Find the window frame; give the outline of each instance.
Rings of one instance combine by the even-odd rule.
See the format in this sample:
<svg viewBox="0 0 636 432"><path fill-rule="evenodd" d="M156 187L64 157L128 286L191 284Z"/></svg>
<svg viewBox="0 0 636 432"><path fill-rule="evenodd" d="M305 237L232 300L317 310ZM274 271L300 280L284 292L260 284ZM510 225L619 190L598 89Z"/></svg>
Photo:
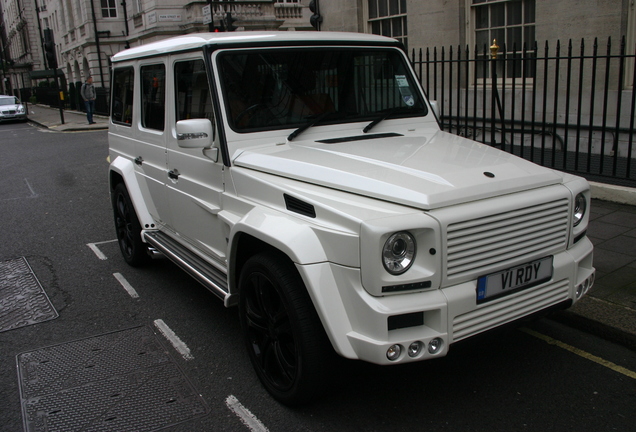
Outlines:
<svg viewBox="0 0 636 432"><path fill-rule="evenodd" d="M111 119L112 123L123 126L132 127L134 119L135 88L137 84L135 81L136 77L135 69L132 65L128 66L117 67L113 69L111 97ZM121 72L128 71L132 73L132 77L130 81L132 84L132 88L130 93L132 96L132 100L130 104L122 104L121 119L115 119L115 112L114 105L116 100L115 93L117 80L116 80L118 73L123 73ZM124 116L126 111L122 108L127 105L130 107L130 121L125 121Z"/></svg>
<svg viewBox="0 0 636 432"><path fill-rule="evenodd" d="M504 41L497 39L498 51L498 58L506 58L509 63L513 61L512 56L515 54L521 57L523 55L524 43L526 44L526 58L537 54L534 49L534 44L536 40L536 0L481 0L477 2L473 0L465 0L469 18L467 22L467 38L471 49L476 50L474 54L475 62L470 62L471 66L470 74L472 85L488 85L492 83L491 65L487 65L486 76L477 76L482 72L481 62L484 57L490 58L490 48L493 43L492 28L505 32ZM491 26L490 13L487 27L477 28L477 9L480 7L513 3L514 2L521 2L521 13L520 22L515 24L508 24L508 9L505 5L503 15L504 21L503 25ZM536 71L536 59L534 63L526 64L526 73L524 78L523 68L519 69L517 76L504 76L498 67L497 82L510 87L514 81L516 86L521 86L524 79L529 84L534 80ZM521 28L521 46L516 46L515 52L512 45L506 44L508 30L512 28ZM478 30L489 30L489 41L486 45L486 52L483 51L484 46L478 46L477 35ZM526 1L534 1L533 15L535 19L531 22L526 22ZM532 28L533 41L526 41L526 28ZM503 51L505 43L506 52Z"/></svg>
<svg viewBox="0 0 636 432"><path fill-rule="evenodd" d="M215 109L213 97L208 79L205 61L202 57L196 57L191 58L189 57L180 58L176 58L171 62L172 86L171 92L174 94L174 110L172 113L175 123L182 120L190 119L205 118L209 119L214 126L215 120ZM208 100L203 101L199 100L198 103L200 108L209 106L211 109L209 117L205 116L198 116L194 117L180 118L179 89L180 89L178 81L180 75L177 69L178 65L185 63L193 63L196 62L201 62L201 70L206 79L207 95ZM194 107L193 102L190 102L190 108ZM190 95L192 101L195 99ZM190 113L196 112L191 110ZM193 80L190 84L194 84Z"/></svg>
<svg viewBox="0 0 636 432"><path fill-rule="evenodd" d="M139 78L140 82L139 86L140 102L140 127L144 129L159 132L165 132L166 126L166 110L167 78L167 70L166 65L162 62L158 62L156 63L145 63L139 65ZM161 66L163 73L163 78L161 91L158 90L155 96L158 95L163 98L163 102L162 106L163 110L163 116L161 126L161 128L154 127L154 125L147 125L146 112L146 95L144 94L145 86L144 75L145 69L156 68Z"/></svg>
<svg viewBox="0 0 636 432"><path fill-rule="evenodd" d="M118 16L117 4L117 0L101 0L100 3L100 7L102 15L102 19L106 19L117 18ZM105 11L110 11L108 16L104 15ZM111 13L115 13L112 16Z"/></svg>
<svg viewBox="0 0 636 432"><path fill-rule="evenodd" d="M372 34L383 35L381 28L380 33L373 33L373 23L380 23L380 27L382 27L382 22L388 22L391 29L393 31L393 26L392 21L396 19L400 19L402 23L401 35L397 36L394 36L392 31L389 37L396 39L402 43L408 51L408 19L407 0L396 0L398 8L398 14L391 14L389 2L392 0L364 0L362 3L364 16L366 20L365 31L368 34ZM381 10L377 6L378 2L386 2L387 16L377 16L371 19L369 4L370 1L376 2L376 11ZM404 7L404 11L400 11L402 7Z"/></svg>

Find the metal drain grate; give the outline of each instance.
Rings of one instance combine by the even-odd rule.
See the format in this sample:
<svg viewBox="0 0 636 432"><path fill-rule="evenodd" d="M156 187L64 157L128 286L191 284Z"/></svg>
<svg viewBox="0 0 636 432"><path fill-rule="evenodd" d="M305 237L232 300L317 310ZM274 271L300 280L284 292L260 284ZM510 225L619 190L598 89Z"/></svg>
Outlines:
<svg viewBox="0 0 636 432"><path fill-rule="evenodd" d="M23 418L25 431L62 431L66 432L81 431L151 431L170 426L207 414L208 409L204 401L181 372L151 329L144 326L45 348L18 355L17 360Z"/></svg>
<svg viewBox="0 0 636 432"><path fill-rule="evenodd" d="M0 332L6 331L50 320L59 316L25 258L21 258L0 262Z"/></svg>

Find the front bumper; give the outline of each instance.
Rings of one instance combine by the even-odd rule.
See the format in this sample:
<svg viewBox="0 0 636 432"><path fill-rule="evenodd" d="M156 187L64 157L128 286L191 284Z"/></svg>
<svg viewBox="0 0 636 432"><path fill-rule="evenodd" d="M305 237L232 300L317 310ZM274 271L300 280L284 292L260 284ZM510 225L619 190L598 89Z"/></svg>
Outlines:
<svg viewBox="0 0 636 432"><path fill-rule="evenodd" d="M589 239L584 238L568 250L554 255L552 279L542 284L478 305L476 299L477 280L423 292L382 297L371 296L361 285L359 269L344 267L329 263L323 263L298 267L329 337L336 351L344 357L358 359L378 364L392 364L419 361L446 355L451 344L569 301L576 302L591 286L595 270L592 265L593 247ZM412 358L407 352L412 342L420 342L426 347L434 339L442 339L441 347L432 355L426 348ZM387 351L394 345L401 345L402 353L391 362L387 357ZM577 298L577 286L585 286L581 293Z"/></svg>
<svg viewBox="0 0 636 432"><path fill-rule="evenodd" d="M0 122L3 121L14 121L18 120L20 121L24 121L28 120L27 115L28 114L1 114L0 117Z"/></svg>

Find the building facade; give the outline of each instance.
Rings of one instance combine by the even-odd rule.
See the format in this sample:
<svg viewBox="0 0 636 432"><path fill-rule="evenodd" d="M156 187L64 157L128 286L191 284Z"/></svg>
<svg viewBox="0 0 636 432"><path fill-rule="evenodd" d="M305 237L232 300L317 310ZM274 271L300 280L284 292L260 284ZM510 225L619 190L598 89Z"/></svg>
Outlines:
<svg viewBox="0 0 636 432"><path fill-rule="evenodd" d="M3 93L17 93L17 89L34 87L39 79L48 78L50 74L42 73L47 67L44 52L44 30L52 29L58 68L68 84L80 84L91 74L97 87L108 88L110 57L121 50L171 36L219 29L230 13L234 20L233 25L240 30L312 30L309 20L308 0L269 0L216 2L183 0L170 1L164 0L1 0L2 12L2 52L0 56L3 60ZM211 24L206 23L205 6L210 6Z"/></svg>
<svg viewBox="0 0 636 432"><path fill-rule="evenodd" d="M30 71L42 69L43 65L42 47L39 41L37 23L37 12L34 2L26 0L1 0L0 5L0 94L13 94L13 90L30 85Z"/></svg>
<svg viewBox="0 0 636 432"><path fill-rule="evenodd" d="M610 37L617 40L624 35L629 35L633 47L635 29L634 0L563 0L558 2L547 0L329 0L319 0L324 30L372 33L398 38L412 48L490 44L493 39L497 39L500 46L504 44L511 47L515 44L520 51L524 43L531 44L534 40L553 42L557 40L605 38Z"/></svg>

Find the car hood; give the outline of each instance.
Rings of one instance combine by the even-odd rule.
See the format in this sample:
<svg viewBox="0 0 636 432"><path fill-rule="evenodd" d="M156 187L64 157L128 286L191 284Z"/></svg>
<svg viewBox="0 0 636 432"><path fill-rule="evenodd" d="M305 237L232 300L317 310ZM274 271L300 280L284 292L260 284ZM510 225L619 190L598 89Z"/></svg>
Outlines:
<svg viewBox="0 0 636 432"><path fill-rule="evenodd" d="M449 133L438 131L429 135L382 137L372 135L339 140L335 143L312 141L292 142L274 147L254 148L243 151L234 161L234 165L276 175L426 210L482 199L545 186L562 182L562 176L557 172L544 168L505 152Z"/></svg>

